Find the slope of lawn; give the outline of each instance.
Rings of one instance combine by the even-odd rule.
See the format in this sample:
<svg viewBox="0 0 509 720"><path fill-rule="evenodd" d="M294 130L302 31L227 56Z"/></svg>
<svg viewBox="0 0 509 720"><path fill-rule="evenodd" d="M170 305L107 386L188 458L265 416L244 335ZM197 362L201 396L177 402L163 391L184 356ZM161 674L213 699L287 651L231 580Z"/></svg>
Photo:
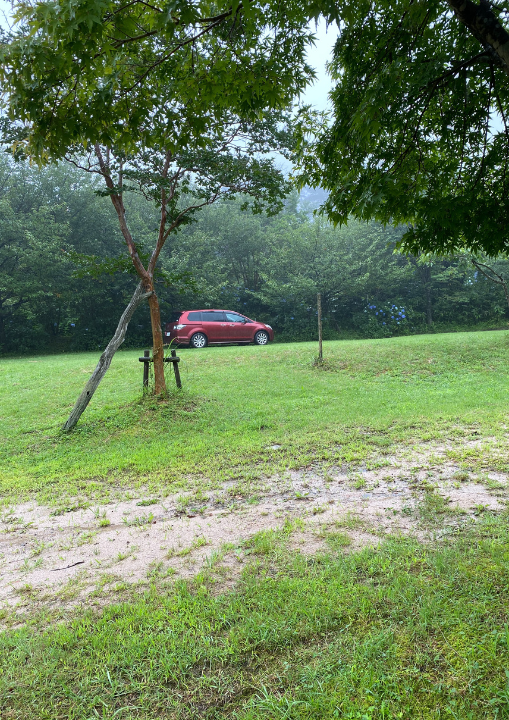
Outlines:
<svg viewBox="0 0 509 720"><path fill-rule="evenodd" d="M235 568L212 555L194 579L174 581L168 574L150 576L146 586L124 586L121 602L102 594L95 606L43 606L33 588L20 588L24 613L0 609L0 619L8 629L0 633L0 718L8 720L86 720L98 717L127 720L318 720L509 719L509 510L446 526L438 509L436 519L422 515L422 543L411 537L385 537L379 547L350 552L349 521L323 530L323 549L311 556L295 550L300 524L282 519L280 529L259 533L229 549L241 557ZM486 332L414 337L388 340L326 343L324 367L313 367L314 344L181 350L184 392L173 390L165 401L142 398L140 352L121 352L76 431L66 436L58 430L98 357L90 354L0 360L1 498L5 503L35 493L41 501L58 502L66 495L107 498L114 489L144 482L170 491L234 477L245 480L289 466L383 461L384 454L446 442L455 461L507 471L509 334Z"/></svg>
<svg viewBox="0 0 509 720"><path fill-rule="evenodd" d="M503 438L509 409L509 336L506 331L417 336L387 340L326 342L324 368L313 367L315 343L275 344L265 347L219 347L200 350L179 349L184 390L179 393L169 377L170 397L160 402L142 397L140 351L120 352L75 431L66 435L59 430L99 356L91 353L0 359L0 495L5 499L36 492L46 501L64 493L102 493L114 486L141 481L177 487L201 476L214 483L226 477L242 477L317 461L341 463L369 458L374 451L427 440L469 436L473 431L484 437Z"/></svg>
<svg viewBox="0 0 509 720"><path fill-rule="evenodd" d="M402 539L387 540L381 548L348 555L336 552L306 557L286 550L290 527L256 536L248 542L252 558L235 590L221 594L207 576L155 588L142 596L133 594L131 601L104 607L101 611L80 611L53 626L36 617L30 625L0 634L0 712L4 720L79 720L91 718L154 719L320 720L343 718L360 720L433 719L450 718L495 720L509 717L509 523L507 515L486 519L433 546Z"/></svg>

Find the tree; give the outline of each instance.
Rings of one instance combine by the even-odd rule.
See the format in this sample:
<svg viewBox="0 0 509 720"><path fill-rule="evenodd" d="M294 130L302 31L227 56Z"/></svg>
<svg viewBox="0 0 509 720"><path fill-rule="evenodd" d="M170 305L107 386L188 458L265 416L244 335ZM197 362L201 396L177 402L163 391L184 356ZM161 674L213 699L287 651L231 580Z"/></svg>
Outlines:
<svg viewBox="0 0 509 720"><path fill-rule="evenodd" d="M393 252L395 242L401 237L401 230L383 228L375 223L367 224L354 222L338 230L321 218L310 219L306 213L296 208L293 197L288 197L283 213L273 217L247 216L239 210L240 201L223 203L205 210L195 225L184 228L178 244L172 250L168 267L177 267L197 275L198 297L186 293L180 307L226 307L274 325L279 340L309 340L316 331L316 295L321 292L324 317L324 337L334 337L338 331L364 331L365 319L363 312L368 301L400 303L415 285L415 269L407 258Z"/></svg>
<svg viewBox="0 0 509 720"><path fill-rule="evenodd" d="M160 309L154 283L157 261L166 240L193 212L225 195L240 192L256 197L255 211L267 200L269 206L281 199L284 180L271 161L263 158L263 153L288 149L286 119L280 112L313 75L302 59L309 36L299 4L281 9L268 3L218 6L207 3L148 4L139 0L129 3L83 0L71 7L62 0L56 3L43 2L34 7L18 5L19 30L8 37L0 54L3 63L0 75L7 90L6 112L12 124L5 129L13 150L41 163L62 158L101 175L116 212L128 252L149 301L152 327L155 388L157 395L165 390ZM145 261L126 220L125 192L134 189L159 205L160 215L156 244ZM92 146L84 163L79 159Z"/></svg>
<svg viewBox="0 0 509 720"><path fill-rule="evenodd" d="M332 90L333 118L320 119L319 138L302 144L301 165L302 180L325 188L331 193L322 208L335 223L345 223L351 215L363 220L376 219L384 223L409 224L400 246L406 251L447 253L465 247L492 255L509 250L509 41L508 24L509 2L458 0L381 0L348 3L339 0L334 11L342 22L330 69L336 87Z"/></svg>
<svg viewBox="0 0 509 720"><path fill-rule="evenodd" d="M4 159L0 163L0 351L20 351L39 346L47 334L58 331L59 313L62 305L69 293L68 270L69 264L62 252L62 247L66 245L69 232L67 223L56 217L56 213L41 194L30 169L26 168L21 173Z"/></svg>
<svg viewBox="0 0 509 720"><path fill-rule="evenodd" d="M141 281L149 302L153 339L155 392L160 395L165 389L163 354L163 340L159 304L155 286L157 266L161 251L168 237L182 225L188 223L198 210L223 198L240 193L251 198L253 210L259 212L264 207L270 212L277 212L289 187L281 172L275 169L273 160L259 156L269 150L287 153L290 136L285 115L281 113L272 113L269 118L249 123L225 110L219 119L208 123L207 132L202 134L199 147L190 148L185 136L182 149L178 147L178 140L172 132L166 145L160 146L156 143L141 145L136 153L130 155L96 144L86 159L68 154L67 160L87 171L101 176L105 184L105 194L110 197L118 217L120 228L135 270ZM124 198L127 193L136 193L157 206L159 215L157 235L152 250L145 258L130 228L126 203ZM246 200L246 209L250 203Z"/></svg>
<svg viewBox="0 0 509 720"><path fill-rule="evenodd" d="M298 0L281 3L264 0L241 2L198 0L136 0L126 3L121 0L77 0L73 2L44 0L35 4L21 1L14 4L15 30L4 35L0 48L0 71L5 111L10 120L22 124L20 136L26 154L40 162L63 157L74 144L114 146L121 151L134 151L140 138L153 140L159 128L166 143L170 125L175 128L182 144L184 128L190 139L198 137L206 125L206 117L229 110L250 118L268 109L285 107L305 86L314 73L305 63L305 49L312 36L307 27L307 15Z"/></svg>
<svg viewBox="0 0 509 720"><path fill-rule="evenodd" d="M122 239L116 215L110 201L96 194L103 187L101 178L64 163L40 169L26 162L15 162L6 154L0 154L0 352L16 353L54 349L96 350L106 345L118 322L119 309L126 305L132 294L134 269L128 258L119 257ZM141 247L150 246L157 217L156 209L142 197L133 197L129 203L129 225ZM150 322L147 305L138 315L138 321L130 330L128 342L137 346L147 343L150 337ZM189 291L188 273L181 273L181 281L172 273L173 284L164 292L163 313L168 311L185 288Z"/></svg>
<svg viewBox="0 0 509 720"><path fill-rule="evenodd" d="M274 216L242 212L243 196L201 208L192 221L168 238L157 263L164 275L155 277L163 321L177 310L204 307L225 307L274 326L278 340L310 340L316 333L316 291L323 292L324 339L352 336L377 337L427 330L426 317L430 308L433 330L471 329L480 322L485 328L499 326L509 317L508 305L501 288L473 267L469 253L447 258L432 255L406 256L392 252L404 229L383 228L375 223L350 222L345 227L335 228L297 207L295 194L285 199L283 212ZM38 169L23 162L14 163L0 156L0 295L11 293L1 307L5 330L0 338L0 353L43 352L46 348L95 350L105 348L117 326L121 308L126 306L133 292L135 271L128 257L119 253L123 241L115 211L109 199L93 194L104 185L103 178L65 164ZM129 228L143 256L153 243L158 209L141 195L124 193ZM147 303L142 303L130 323L126 342L135 348L150 341L150 317ZM405 308L406 324L382 325L386 318L375 315L392 305ZM477 258L507 279L509 262ZM169 274L172 286L165 286Z"/></svg>

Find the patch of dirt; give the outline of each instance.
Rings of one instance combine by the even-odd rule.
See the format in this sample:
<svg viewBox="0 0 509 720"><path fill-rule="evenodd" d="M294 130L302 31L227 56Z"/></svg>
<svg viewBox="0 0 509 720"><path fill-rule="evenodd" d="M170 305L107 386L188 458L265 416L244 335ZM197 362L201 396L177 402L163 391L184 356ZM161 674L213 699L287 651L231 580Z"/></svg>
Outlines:
<svg viewBox="0 0 509 720"><path fill-rule="evenodd" d="M238 484L230 482L208 496L171 497L153 500L146 492L140 497L99 507L51 508L28 503L4 509L0 514L0 606L13 608L23 603L23 597L35 597L53 604L83 602L101 586L149 582L150 578L193 577L202 569L219 566L234 573L240 569L244 560L243 542L258 532L280 528L289 520L302 519L301 530L293 533L289 544L293 549L309 554L324 550L329 532L346 534L345 551L367 545L377 545L385 534L412 534L424 538L429 529L459 524L484 512L501 510L509 497L509 473L490 473L483 475L481 482L446 459L449 447L443 446L398 457L384 458L385 466L374 468L310 468L260 480L263 489L254 497L244 496Z"/></svg>

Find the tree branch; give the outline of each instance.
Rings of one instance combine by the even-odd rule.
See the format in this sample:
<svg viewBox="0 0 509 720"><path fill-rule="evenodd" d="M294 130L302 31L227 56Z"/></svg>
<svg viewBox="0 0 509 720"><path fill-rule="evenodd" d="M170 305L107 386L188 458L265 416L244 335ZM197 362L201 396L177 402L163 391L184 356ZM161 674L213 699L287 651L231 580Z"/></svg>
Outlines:
<svg viewBox="0 0 509 720"><path fill-rule="evenodd" d="M506 298L508 304L509 306L509 290L507 284L502 275L498 274L493 268L489 266L484 263L479 262L477 259L472 257L471 260L473 264L486 278L492 282L502 285ZM485 268L486 270L482 269Z"/></svg>
<svg viewBox="0 0 509 720"><path fill-rule="evenodd" d="M111 177L109 169L109 159L105 163L99 144L94 145L95 151L103 177L108 188L111 192L110 196L119 220L121 230L128 248L128 250L134 266L140 278L146 285L150 281L150 277L144 267L138 254L137 249L130 232L125 217L125 210L121 196L115 190L115 186Z"/></svg>
<svg viewBox="0 0 509 720"><path fill-rule="evenodd" d="M476 62L483 57L491 56L490 50L484 50L471 58L459 63L452 68L447 71L437 78L429 82L426 87L439 87L443 80L458 73L462 69L468 67Z"/></svg>
<svg viewBox="0 0 509 720"><path fill-rule="evenodd" d="M167 60L179 50L188 45L195 42L198 39L210 31L222 22L222 20L218 20L205 28L195 35L176 45L172 50L157 61L148 67L146 71L140 76L132 86L127 89L127 93L131 92L149 75L152 70Z"/></svg>
<svg viewBox="0 0 509 720"><path fill-rule="evenodd" d="M488 3L484 2L477 4L469 0L445 0L454 12L459 20L464 24L485 49L489 50L505 73L509 75L509 34L492 10Z"/></svg>

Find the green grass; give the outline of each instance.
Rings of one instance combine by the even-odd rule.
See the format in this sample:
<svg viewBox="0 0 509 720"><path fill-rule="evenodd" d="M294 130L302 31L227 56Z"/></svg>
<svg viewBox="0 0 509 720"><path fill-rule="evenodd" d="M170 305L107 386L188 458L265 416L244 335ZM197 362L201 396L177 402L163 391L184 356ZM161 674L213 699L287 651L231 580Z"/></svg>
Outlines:
<svg viewBox="0 0 509 720"><path fill-rule="evenodd" d="M379 341L350 341L325 343L325 368L313 368L316 344L307 343L253 347L208 348L202 351L179 350L184 389L180 394L169 378L170 398L161 402L141 397L141 369L138 352L120 352L74 433L62 435L60 428L97 360L97 354L77 354L0 360L1 496L5 501L35 493L45 502L66 496L103 496L111 489L138 483L173 491L191 486L194 478L214 484L225 478L258 477L285 467L304 466L314 461L354 463L402 444L454 437L469 437L473 431L485 436L505 438L508 413L509 379L508 370L509 336L505 331L418 336ZM459 452L458 459L476 463L479 451Z"/></svg>
<svg viewBox="0 0 509 720"><path fill-rule="evenodd" d="M278 720L322 720L340 718L360 720L433 719L450 718L495 720L509 717L509 516L486 517L433 547L402 539L389 539L378 549L346 554L341 549L309 558L287 551L286 544L295 528L261 533L244 546L251 559L234 591L219 593L211 578L203 575L190 582L167 582L140 596L133 593L129 601L65 617L57 624L35 614L27 626L0 634L0 706L3 720L81 720L95 717L127 720L184 719ZM28 602L33 591L27 586L25 594Z"/></svg>
<svg viewBox="0 0 509 720"><path fill-rule="evenodd" d="M363 522L351 513L320 534L325 550L311 557L293 551L292 535L305 529L302 521L286 521L281 530L258 533L241 544L216 551L193 581L175 581L164 561L150 567L148 592L122 581L98 594L104 603L113 593L124 601L82 610L45 605L40 589L27 584L19 590L21 609L0 611L7 630L0 634L0 716L2 720L170 719L287 720L509 719L509 511L496 517L479 504L475 522L463 521L459 529L436 532L438 540L424 544L413 539L389 538L377 549L350 552L351 537ZM493 468L507 470L508 373L509 335L504 331L326 343L324 367L313 367L314 343L180 351L184 390L161 402L141 397L139 352L120 352L76 431L66 436L59 429L98 357L87 354L0 360L0 498L6 503L31 495L53 504L55 517L93 504L93 498L143 485L152 489L131 524L143 527L154 519L149 508L168 492L180 493L178 508L183 513L207 499L206 488L231 477L239 481L230 488L232 497L257 498L250 483L273 471L316 463L353 465L352 486L361 489L365 480L355 474L355 463L384 463L383 454L425 443L452 441L448 456L460 465L457 483ZM422 525L436 531L454 509L429 487L419 508ZM78 536L77 545L91 542L108 517L98 508L94 513L98 528ZM183 557L207 543L201 536L189 547L172 553ZM40 562L41 546L35 546L26 570ZM3 514L6 533L17 518L7 512ZM464 439L481 439L483 447L465 446ZM242 574L229 576L235 555ZM116 556L119 565L137 549ZM319 519L323 507L312 507Z"/></svg>

